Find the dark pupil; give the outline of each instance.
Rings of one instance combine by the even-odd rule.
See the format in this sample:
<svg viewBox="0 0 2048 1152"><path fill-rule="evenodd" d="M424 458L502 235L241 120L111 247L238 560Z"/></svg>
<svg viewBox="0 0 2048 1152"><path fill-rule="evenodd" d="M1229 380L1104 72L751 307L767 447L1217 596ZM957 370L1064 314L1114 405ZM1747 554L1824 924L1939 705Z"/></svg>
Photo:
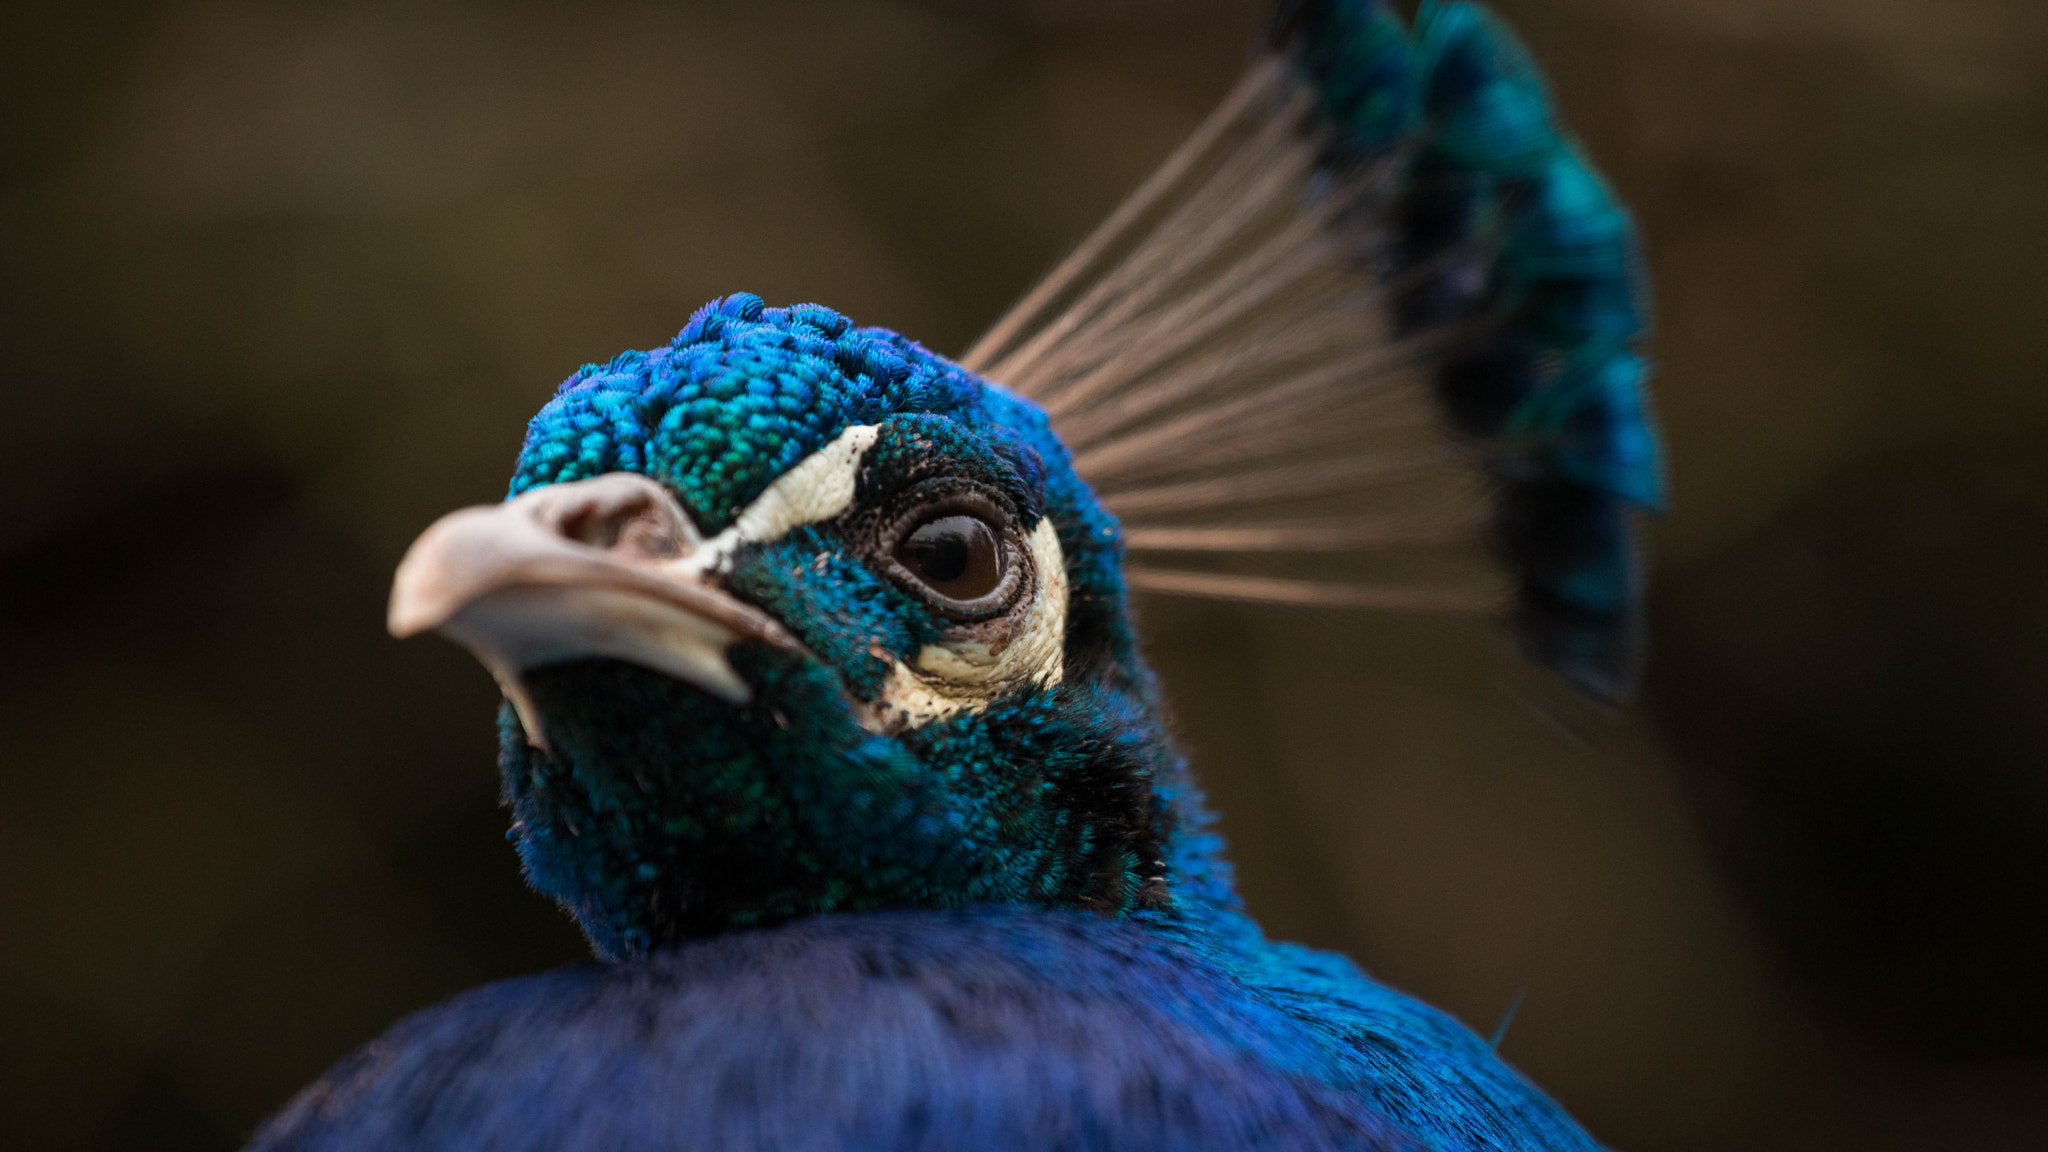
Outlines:
<svg viewBox="0 0 2048 1152"><path fill-rule="evenodd" d="M897 549L898 562L936 592L955 600L975 600L995 590L1001 579L999 544L993 531L982 521L969 515L948 515L929 521L912 532Z"/></svg>

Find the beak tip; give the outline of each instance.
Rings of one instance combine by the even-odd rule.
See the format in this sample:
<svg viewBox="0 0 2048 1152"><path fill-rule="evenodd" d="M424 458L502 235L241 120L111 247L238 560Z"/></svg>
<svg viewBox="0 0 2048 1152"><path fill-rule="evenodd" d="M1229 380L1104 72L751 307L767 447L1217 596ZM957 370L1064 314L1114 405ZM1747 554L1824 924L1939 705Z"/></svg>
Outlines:
<svg viewBox="0 0 2048 1152"><path fill-rule="evenodd" d="M490 558L493 549L476 547L479 542L489 543L489 533L477 531L495 527L503 506L482 506L457 510L434 522L408 547L395 570L386 612L386 628L395 639L406 639L443 626L470 599L489 587L476 585L475 559L479 554Z"/></svg>
<svg viewBox="0 0 2048 1152"><path fill-rule="evenodd" d="M387 607L386 624L388 632L396 639L407 639L437 627L444 622L445 612L437 612L421 602L421 597L412 594L402 571Z"/></svg>
<svg viewBox="0 0 2048 1152"><path fill-rule="evenodd" d="M601 511L618 496L618 476L545 487L502 504L458 510L433 523L407 550L394 573L384 622L391 637L405 639L434 630L470 650L493 669L539 747L541 735L517 672L530 664L582 656L602 656L625 660L694 684L731 706L747 705L754 693L725 657L728 646L743 635L799 652L802 646L777 621L705 583L698 573L671 571L665 558L599 548L564 535L553 521L585 503ZM672 518L694 540L695 528L678 506ZM636 476L631 484L653 488L652 482ZM653 499L674 501L657 490Z"/></svg>

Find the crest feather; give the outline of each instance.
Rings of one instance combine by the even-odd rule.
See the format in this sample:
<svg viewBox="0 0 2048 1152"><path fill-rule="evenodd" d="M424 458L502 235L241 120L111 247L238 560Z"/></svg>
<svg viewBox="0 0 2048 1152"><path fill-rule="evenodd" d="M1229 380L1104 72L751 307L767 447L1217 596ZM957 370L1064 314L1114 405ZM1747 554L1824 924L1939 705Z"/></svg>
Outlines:
<svg viewBox="0 0 2048 1152"><path fill-rule="evenodd" d="M1631 221L1554 120L1536 70L1506 27L1474 4L1424 4L1411 34L1375 0L1291 4L1266 53L1164 165L961 358L961 364L1039 403L1074 454L1076 470L1124 522L1134 590L1246 601L1505 616L1530 657L1604 700L1627 696L1640 671L1642 578L1636 516L1663 503L1661 453L1640 387L1647 371L1634 346L1644 327L1644 284Z"/></svg>

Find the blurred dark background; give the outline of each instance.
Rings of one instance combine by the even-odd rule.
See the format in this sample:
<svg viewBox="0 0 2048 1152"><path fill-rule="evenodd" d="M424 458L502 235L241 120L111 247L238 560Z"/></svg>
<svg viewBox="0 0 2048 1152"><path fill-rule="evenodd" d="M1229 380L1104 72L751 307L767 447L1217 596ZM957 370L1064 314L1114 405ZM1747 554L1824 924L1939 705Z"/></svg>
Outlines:
<svg viewBox="0 0 2048 1152"><path fill-rule="evenodd" d="M732 4L77 0L6 5L0 21L0 895L0 1144L19 1149L226 1149L319 1070L405 1013L467 986L579 957L577 933L520 883L495 802L489 679L451 644L389 641L380 620L388 573L411 535L444 509L499 497L525 418L577 363L664 342L701 301L744 288L779 303L814 299L955 351L1138 181L1235 77L1265 0L807 0ZM1273 932L1337 948L1485 1030L1526 989L1504 1050L1619 1149L2008 1149L2048 1147L2048 184L2048 7L2035 0L1514 0L1503 4L1549 67L1567 113L1645 225L1659 289L1658 390L1678 507L1657 529L1654 672L1641 705L1617 716L1572 703L1503 660L1493 637L1439 622L1145 603L1145 631L1233 841L1247 896Z"/></svg>

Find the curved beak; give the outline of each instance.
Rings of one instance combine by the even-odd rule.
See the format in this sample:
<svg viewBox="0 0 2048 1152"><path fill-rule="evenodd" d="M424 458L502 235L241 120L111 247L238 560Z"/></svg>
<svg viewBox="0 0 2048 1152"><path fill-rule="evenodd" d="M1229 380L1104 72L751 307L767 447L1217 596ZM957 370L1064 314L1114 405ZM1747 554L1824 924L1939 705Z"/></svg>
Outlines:
<svg viewBox="0 0 2048 1152"><path fill-rule="evenodd" d="M470 649L490 671L518 713L530 742L545 747L541 726L521 675L532 667L599 655L626 660L686 681L730 703L745 703L752 693L727 660L727 648L738 639L754 639L797 653L806 649L778 620L712 586L704 573L703 538L669 492L637 473L614 473L591 479L537 488L503 504L462 509L435 522L411 545L396 572L388 612L388 629L400 638L436 629Z"/></svg>

